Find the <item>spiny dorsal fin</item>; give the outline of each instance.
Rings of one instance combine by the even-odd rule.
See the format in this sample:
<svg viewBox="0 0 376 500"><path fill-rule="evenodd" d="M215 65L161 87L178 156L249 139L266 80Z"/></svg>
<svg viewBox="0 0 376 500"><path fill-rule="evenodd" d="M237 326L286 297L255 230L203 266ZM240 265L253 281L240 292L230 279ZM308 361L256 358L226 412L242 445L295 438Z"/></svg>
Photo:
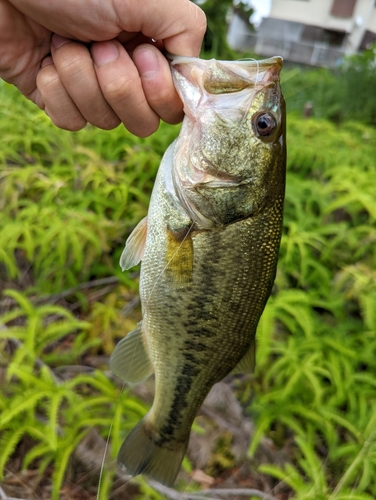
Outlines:
<svg viewBox="0 0 376 500"><path fill-rule="evenodd" d="M120 265L123 271L132 267L138 264L142 260L144 252L146 240L147 230L147 217L144 217L139 223L132 232L128 238L120 259Z"/></svg>
<svg viewBox="0 0 376 500"><path fill-rule="evenodd" d="M243 357L234 368L231 372L231 374L246 373L253 373L255 368L255 341L253 341L250 347L246 353Z"/></svg>
<svg viewBox="0 0 376 500"><path fill-rule="evenodd" d="M138 327L134 330L126 335L117 345L110 359L110 367L113 373L121 379L130 383L137 383L147 378L154 370L150 359L147 352L142 338L141 323L139 323Z"/></svg>

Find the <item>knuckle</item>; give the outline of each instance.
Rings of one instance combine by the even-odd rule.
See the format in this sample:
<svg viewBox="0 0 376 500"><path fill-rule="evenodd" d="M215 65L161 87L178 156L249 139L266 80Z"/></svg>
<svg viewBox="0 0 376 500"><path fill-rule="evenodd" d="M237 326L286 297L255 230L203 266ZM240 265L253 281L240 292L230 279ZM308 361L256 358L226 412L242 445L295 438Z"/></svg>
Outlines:
<svg viewBox="0 0 376 500"><path fill-rule="evenodd" d="M80 130L84 128L87 124L86 120L73 120L69 123L55 124L57 126L62 129L72 132L75 132Z"/></svg>
<svg viewBox="0 0 376 500"><path fill-rule="evenodd" d="M115 128L121 123L119 117L111 115L111 116L105 116L100 119L101 120L97 122L93 121L90 121L91 124L98 127L99 128L105 130L111 130Z"/></svg>
<svg viewBox="0 0 376 500"><path fill-rule="evenodd" d="M85 119L81 119L83 120L77 120L67 125L68 126L64 129L72 132L78 131L82 129L86 126L87 122Z"/></svg>
<svg viewBox="0 0 376 500"><path fill-rule="evenodd" d="M90 60L82 54L76 54L72 57L67 55L67 56L60 58L56 61L56 65L59 73L61 73L64 77L68 76L71 77L86 72L86 70L89 66Z"/></svg>
<svg viewBox="0 0 376 500"><path fill-rule="evenodd" d="M143 89L147 102L153 109L166 108L171 108L173 109L180 104L180 99L179 99L170 76L170 75L163 72L153 82L149 82L147 79L143 80Z"/></svg>
<svg viewBox="0 0 376 500"><path fill-rule="evenodd" d="M61 83L59 76L54 67L49 66L39 71L37 78L37 86L41 93L49 93L53 92L60 87Z"/></svg>
<svg viewBox="0 0 376 500"><path fill-rule="evenodd" d="M203 10L199 8L198 9L196 16L197 14L197 20L196 24L198 33L203 37L206 31L207 27L207 21L206 16Z"/></svg>
<svg viewBox="0 0 376 500"><path fill-rule="evenodd" d="M49 114L51 120L55 126L61 129L66 130L71 132L75 132L80 130L84 128L87 122L82 116L75 115L77 116L62 116Z"/></svg>
<svg viewBox="0 0 376 500"><path fill-rule="evenodd" d="M175 125L181 123L184 117L183 111L182 113L179 109L175 114L171 114L165 118L163 118L165 122L171 125Z"/></svg>
<svg viewBox="0 0 376 500"><path fill-rule="evenodd" d="M175 124L181 122L183 115L181 102L173 87L172 88L164 82L163 84L159 85L157 90L154 88L149 89L145 88L145 94L149 105L166 123Z"/></svg>
<svg viewBox="0 0 376 500"><path fill-rule="evenodd" d="M147 95L147 99L152 108L158 108L158 109L162 107L169 106L173 103L174 99L174 94L173 90L169 92L169 89L166 89L166 87L161 87L157 93L151 93Z"/></svg>
<svg viewBox="0 0 376 500"><path fill-rule="evenodd" d="M193 25L195 26L195 29L198 34L202 39L207 29L207 19L205 13L199 6L192 2L191 3L191 8L193 9L194 19Z"/></svg>
<svg viewBox="0 0 376 500"><path fill-rule="evenodd" d="M157 124L153 123L149 123L145 124L143 128L138 130L134 132L129 127L129 131L134 134L141 138L145 138L151 135L155 132L156 132L159 126L159 120Z"/></svg>
<svg viewBox="0 0 376 500"><path fill-rule="evenodd" d="M123 76L114 80L110 80L101 85L103 94L111 101L116 100L125 100L131 97L132 94L135 87L135 82L130 78L125 77L127 76Z"/></svg>
<svg viewBox="0 0 376 500"><path fill-rule="evenodd" d="M143 138L147 137L151 135L158 129L160 121L159 116L150 109L151 108L145 109L140 103L138 106L134 106L129 115L125 116L123 122L126 128L133 134L139 137Z"/></svg>

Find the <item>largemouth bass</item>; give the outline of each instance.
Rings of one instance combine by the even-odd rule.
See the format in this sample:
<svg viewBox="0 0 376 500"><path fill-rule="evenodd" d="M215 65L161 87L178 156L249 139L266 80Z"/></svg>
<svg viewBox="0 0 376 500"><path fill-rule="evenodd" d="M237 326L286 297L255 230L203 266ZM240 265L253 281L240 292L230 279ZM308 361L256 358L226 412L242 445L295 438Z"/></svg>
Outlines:
<svg viewBox="0 0 376 500"><path fill-rule="evenodd" d="M144 474L167 485L174 483L187 447L191 426L200 406L213 385L230 373L252 372L254 367L255 335L257 324L270 294L275 276L281 234L285 181L285 107L279 84L282 59L277 57L261 61L220 62L181 57L177 57L170 63L175 85L184 104L185 116L179 138L166 150L155 182L147 218L140 222L128 239L121 260L122 269L130 268L141 260L140 293L144 318L137 328L120 341L111 359L111 367L114 373L124 380L135 383L155 372L155 398L150 411L130 433L120 449L118 461L130 475Z"/></svg>

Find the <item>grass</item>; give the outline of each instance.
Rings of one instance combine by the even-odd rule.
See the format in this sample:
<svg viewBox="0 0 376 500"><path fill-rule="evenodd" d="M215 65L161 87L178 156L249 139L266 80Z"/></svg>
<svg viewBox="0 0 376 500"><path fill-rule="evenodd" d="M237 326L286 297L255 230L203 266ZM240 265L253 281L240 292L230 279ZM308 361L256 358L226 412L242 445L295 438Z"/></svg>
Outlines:
<svg viewBox="0 0 376 500"><path fill-rule="evenodd" d="M4 487L11 488L14 477L34 477L33 489L28 491L28 498L95 498L98 488L98 462L85 472L79 458L89 439L103 443L111 429L109 458L98 499L121 498L113 461L126 432L146 413L150 399L148 385L136 392L119 386L108 371L108 358L116 341L135 326L141 315L137 306L137 273L121 273L117 263L127 235L146 212L156 170L162 154L180 129L164 125L150 139L136 139L121 128L109 133L88 127L74 134L55 129L44 114L16 94L12 88L0 82L0 222L0 471ZM374 200L376 144L376 129L351 120L340 124L317 118L303 119L294 110L294 94L288 96L288 166L284 229L275 288L258 327L257 372L251 377L234 377L229 381L254 427L247 456L240 461L231 450L234 434L219 430L206 464L199 466L219 484L229 476L236 477L240 463L250 466L248 481L259 476L278 499L317 500L370 500L376 497L376 395L374 375L376 370L376 210ZM128 491L128 498L164 498L139 478L136 489ZM189 483L189 470L197 466L192 455L177 486L182 490L198 489L199 483ZM203 444L215 423L203 430L201 416L194 429ZM102 447L97 454L100 463L104 452Z"/></svg>

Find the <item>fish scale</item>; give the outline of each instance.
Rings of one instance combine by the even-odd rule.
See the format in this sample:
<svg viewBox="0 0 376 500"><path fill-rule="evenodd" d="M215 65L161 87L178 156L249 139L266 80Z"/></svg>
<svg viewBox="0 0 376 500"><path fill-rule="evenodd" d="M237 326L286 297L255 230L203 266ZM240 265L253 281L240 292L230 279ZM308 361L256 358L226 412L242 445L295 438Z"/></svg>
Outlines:
<svg viewBox="0 0 376 500"><path fill-rule="evenodd" d="M213 385L232 372L251 372L254 367L255 334L258 322L270 294L275 276L281 234L285 180L285 109L278 78L281 62L280 57L254 63L207 61L191 58L175 58L171 64L175 84L185 106L186 115L179 137L166 151L156 178L147 218L139 224L128 240L120 263L127 269L141 260L140 293L143 315L142 324L119 343L111 359L111 369L123 379L136 382L155 372L155 398L149 413L131 432L121 447L118 460L131 476L143 473L169 486L174 482L187 447L191 426L198 410Z"/></svg>

